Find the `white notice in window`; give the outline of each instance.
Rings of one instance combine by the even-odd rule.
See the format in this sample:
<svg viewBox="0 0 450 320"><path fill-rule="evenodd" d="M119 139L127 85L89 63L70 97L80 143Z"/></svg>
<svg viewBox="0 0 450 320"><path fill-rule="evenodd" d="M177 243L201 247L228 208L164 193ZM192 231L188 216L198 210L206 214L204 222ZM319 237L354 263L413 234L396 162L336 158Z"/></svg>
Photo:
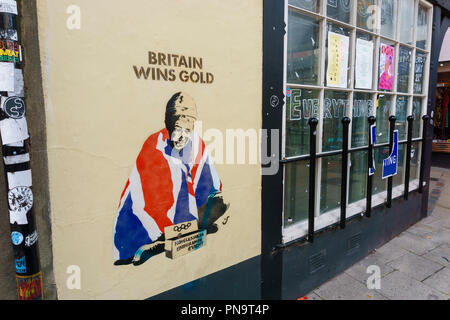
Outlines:
<svg viewBox="0 0 450 320"><path fill-rule="evenodd" d="M356 48L355 76L355 88L362 89L372 89L373 67L373 42L361 39L357 39Z"/></svg>

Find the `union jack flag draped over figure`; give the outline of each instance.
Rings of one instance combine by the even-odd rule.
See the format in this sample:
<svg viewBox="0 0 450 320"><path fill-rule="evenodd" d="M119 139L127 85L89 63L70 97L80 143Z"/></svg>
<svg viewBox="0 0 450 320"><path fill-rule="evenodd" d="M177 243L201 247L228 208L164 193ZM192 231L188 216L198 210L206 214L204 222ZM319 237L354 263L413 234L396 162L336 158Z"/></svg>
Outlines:
<svg viewBox="0 0 450 320"><path fill-rule="evenodd" d="M206 205L214 196L222 191L222 184L208 153L205 143L196 133L190 132L193 127L193 122L196 118L196 110L185 105L193 101L187 94L179 93L169 101L166 113L166 128L150 136L144 144L122 194L114 229L114 259L116 265L133 263L137 265L135 256L142 254L142 247L164 240L164 228L173 225L198 219L200 227L206 228L207 219L202 219ZM175 135L177 131L188 130L189 138Z"/></svg>

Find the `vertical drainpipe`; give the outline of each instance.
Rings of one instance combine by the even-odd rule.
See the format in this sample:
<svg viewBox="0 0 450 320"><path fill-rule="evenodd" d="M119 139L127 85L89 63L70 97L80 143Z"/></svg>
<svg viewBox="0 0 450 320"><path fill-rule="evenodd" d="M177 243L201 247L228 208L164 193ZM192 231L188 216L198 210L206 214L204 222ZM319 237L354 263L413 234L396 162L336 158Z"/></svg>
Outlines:
<svg viewBox="0 0 450 320"><path fill-rule="evenodd" d="M38 236L36 228L33 206L33 198L30 159L28 151L28 141L29 137L26 119L26 109L22 68L22 49L20 41L19 19L16 0L1 0L0 5L0 38L2 45L0 53L0 91L1 97L0 120L0 133L2 144L3 157L9 214L12 246L14 255L13 262L16 274L18 300L43 300L43 288L37 240Z"/></svg>

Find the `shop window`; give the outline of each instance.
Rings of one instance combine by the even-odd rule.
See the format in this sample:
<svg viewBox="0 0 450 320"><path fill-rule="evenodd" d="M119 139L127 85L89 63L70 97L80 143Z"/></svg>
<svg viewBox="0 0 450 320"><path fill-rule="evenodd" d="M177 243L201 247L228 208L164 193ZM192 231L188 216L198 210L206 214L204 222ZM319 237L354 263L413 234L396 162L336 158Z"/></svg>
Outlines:
<svg viewBox="0 0 450 320"><path fill-rule="evenodd" d="M356 25L360 28L362 28L370 31L374 31L376 24L375 25L376 20L372 18L374 17L372 16L376 13L376 9L372 6L376 5L374 0L358 0L357 3L357 23Z"/></svg>
<svg viewBox="0 0 450 320"><path fill-rule="evenodd" d="M327 0L327 17L335 19L344 22L349 23L350 21L351 11L353 4L353 0Z"/></svg>
<svg viewBox="0 0 450 320"><path fill-rule="evenodd" d="M399 38L400 42L410 45L414 44L413 43L413 37L414 23L416 20L411 18L414 17L415 1L413 0L399 0L400 8L399 17L400 21L399 26Z"/></svg>
<svg viewBox="0 0 450 320"><path fill-rule="evenodd" d="M397 96L396 101L396 118L395 129L399 131L399 134L398 132L399 138L398 136L399 141L406 140L407 138L407 121L408 97L406 96Z"/></svg>
<svg viewBox="0 0 450 320"><path fill-rule="evenodd" d="M427 57L427 54L417 51L416 54L415 60L414 81L414 94L422 94L423 92L424 74Z"/></svg>
<svg viewBox="0 0 450 320"><path fill-rule="evenodd" d="M289 83L300 84L318 84L319 78L319 61L320 57L319 44L319 24L317 20L291 10L289 12L288 41L287 70L287 80Z"/></svg>
<svg viewBox="0 0 450 320"><path fill-rule="evenodd" d="M403 46L399 46L399 56L397 76L398 81L397 82L397 92L408 93L409 89L410 70L411 58L412 50Z"/></svg>
<svg viewBox="0 0 450 320"><path fill-rule="evenodd" d="M285 152L287 157L298 156L309 154L310 147L309 143L310 139L310 130L308 122L311 117L319 118L319 90L295 89L288 89L287 95L286 120L286 135Z"/></svg>
<svg viewBox="0 0 450 320"><path fill-rule="evenodd" d="M421 126L422 106L422 99L420 98L416 98L416 96L413 100L413 105L412 114L414 118L413 125L413 133L412 137L415 138L419 138L421 134Z"/></svg>
<svg viewBox="0 0 450 320"><path fill-rule="evenodd" d="M396 29L396 20L397 4L397 0L381 0L381 35L390 38L394 38L395 33Z"/></svg>
<svg viewBox="0 0 450 320"><path fill-rule="evenodd" d="M305 9L314 12L318 12L320 8L320 4L319 0L289 0L289 5L295 6L299 8Z"/></svg>
<svg viewBox="0 0 450 320"><path fill-rule="evenodd" d="M369 116L376 116L376 141L374 149L375 170L372 183L373 205L378 205L385 201L388 179L382 179L383 160L389 157L390 115L396 116L395 129L399 131L398 166L397 174L392 178L397 197L404 187L408 124L407 119L410 114L414 117L410 169L410 191L417 189L421 148L422 122L427 96L427 80L429 66L430 18L432 6L424 0L286 0L286 22L287 28L285 60L285 85L286 99L283 130L284 188L283 223L283 242L290 241L306 235L308 228L310 194L314 194L316 228L322 228L339 221L343 171L343 117L351 118L348 141L349 151L347 167L347 217L364 212L367 189L368 165ZM313 117L319 119L315 134L317 156L315 163L315 190L309 190L310 158L310 131L309 120Z"/></svg>
<svg viewBox="0 0 450 320"><path fill-rule="evenodd" d="M421 5L420 6L419 4L418 9L417 28L416 47L423 49L427 49L428 31L428 10Z"/></svg>

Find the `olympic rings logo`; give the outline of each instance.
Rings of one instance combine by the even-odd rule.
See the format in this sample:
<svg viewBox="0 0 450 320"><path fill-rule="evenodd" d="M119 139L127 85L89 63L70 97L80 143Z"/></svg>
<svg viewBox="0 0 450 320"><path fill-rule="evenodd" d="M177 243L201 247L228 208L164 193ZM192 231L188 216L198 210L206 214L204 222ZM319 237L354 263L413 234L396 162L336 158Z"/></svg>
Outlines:
<svg viewBox="0 0 450 320"><path fill-rule="evenodd" d="M193 225L190 223L186 223L188 224L183 224L179 226L174 226L173 230L176 232L181 232L182 230L186 230L190 228Z"/></svg>

